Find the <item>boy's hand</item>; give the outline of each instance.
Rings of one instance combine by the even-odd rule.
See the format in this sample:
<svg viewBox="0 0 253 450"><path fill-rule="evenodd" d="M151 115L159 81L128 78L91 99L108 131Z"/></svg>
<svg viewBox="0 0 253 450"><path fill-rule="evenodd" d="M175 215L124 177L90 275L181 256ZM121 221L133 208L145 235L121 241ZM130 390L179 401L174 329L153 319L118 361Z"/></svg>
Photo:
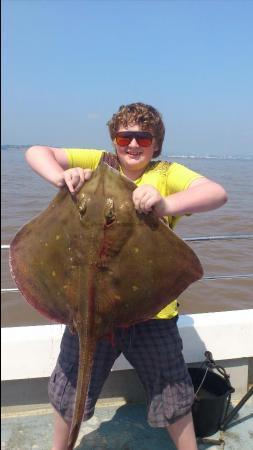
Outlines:
<svg viewBox="0 0 253 450"><path fill-rule="evenodd" d="M165 199L161 195L157 189L150 185L143 185L136 188L133 192L133 201L135 208L138 212L147 214L151 211L154 211L159 217L163 217L162 211L163 211Z"/></svg>
<svg viewBox="0 0 253 450"><path fill-rule="evenodd" d="M80 189L86 181L87 181L91 178L92 174L92 170L90 169L83 169L79 167L75 167L77 168L72 168L65 170L62 174L62 187L65 183L66 184L71 194L76 194Z"/></svg>

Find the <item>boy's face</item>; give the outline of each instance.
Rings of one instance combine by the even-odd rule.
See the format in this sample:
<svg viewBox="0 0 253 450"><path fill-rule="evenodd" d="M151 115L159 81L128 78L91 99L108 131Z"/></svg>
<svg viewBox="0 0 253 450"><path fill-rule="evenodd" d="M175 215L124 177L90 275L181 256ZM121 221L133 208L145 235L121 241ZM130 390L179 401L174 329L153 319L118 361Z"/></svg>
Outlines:
<svg viewBox="0 0 253 450"><path fill-rule="evenodd" d="M139 142L134 138L126 145L119 145L115 139L114 143L117 155L119 159L120 164L124 173L130 178L135 179L139 177L145 169L148 164L152 158L154 153L157 149L154 137L151 143L145 141L145 146L141 146L142 142L140 138ZM142 131L139 125L131 125L126 128L122 127L119 128L118 132L142 132ZM146 130L147 132L152 135L152 131ZM150 145L146 146L147 142ZM136 137L138 140L138 133ZM145 134L144 136L144 142L145 140Z"/></svg>

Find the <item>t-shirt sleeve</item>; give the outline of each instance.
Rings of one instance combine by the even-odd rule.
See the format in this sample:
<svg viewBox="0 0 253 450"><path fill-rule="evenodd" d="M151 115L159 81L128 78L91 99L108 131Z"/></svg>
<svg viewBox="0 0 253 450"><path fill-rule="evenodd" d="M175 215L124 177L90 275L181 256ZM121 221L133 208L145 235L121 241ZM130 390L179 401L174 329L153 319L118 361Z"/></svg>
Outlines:
<svg viewBox="0 0 253 450"><path fill-rule="evenodd" d="M101 157L104 152L102 150L90 149L67 148L65 148L65 151L68 159L69 165L72 169L74 167L89 168L95 170L97 167L100 161Z"/></svg>
<svg viewBox="0 0 253 450"><path fill-rule="evenodd" d="M202 177L204 176L188 168L183 165L176 163L172 163L169 170L167 174L167 184L168 194L171 194L183 191L188 189L188 188L193 181Z"/></svg>

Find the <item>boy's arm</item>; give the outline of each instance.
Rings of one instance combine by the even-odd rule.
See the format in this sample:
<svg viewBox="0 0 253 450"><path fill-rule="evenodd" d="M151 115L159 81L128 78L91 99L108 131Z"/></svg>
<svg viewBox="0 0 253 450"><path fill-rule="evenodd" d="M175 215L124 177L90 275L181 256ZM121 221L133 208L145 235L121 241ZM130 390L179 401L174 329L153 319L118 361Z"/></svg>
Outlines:
<svg viewBox="0 0 253 450"><path fill-rule="evenodd" d="M204 177L202 177L192 182L187 190L173 194L165 198L162 207L167 212L163 215L183 216L181 215L204 212L217 209L227 202L227 194L223 187L219 184Z"/></svg>
<svg viewBox="0 0 253 450"><path fill-rule="evenodd" d="M64 148L59 148L43 146L32 146L27 150L25 155L28 163L32 169L45 179L57 187L61 187L67 185L71 193L75 193L80 189L84 182L91 178L92 171L89 169L85 169L78 167L74 168L70 168L66 152Z"/></svg>
<svg viewBox="0 0 253 450"><path fill-rule="evenodd" d="M187 190L172 194L166 197L162 197L157 189L150 185L142 185L135 190L133 194L134 207L141 212L147 213L153 209L159 217L170 216L180 216L188 214L203 212L218 208L227 202L227 193L221 185L206 178L202 177L191 183Z"/></svg>

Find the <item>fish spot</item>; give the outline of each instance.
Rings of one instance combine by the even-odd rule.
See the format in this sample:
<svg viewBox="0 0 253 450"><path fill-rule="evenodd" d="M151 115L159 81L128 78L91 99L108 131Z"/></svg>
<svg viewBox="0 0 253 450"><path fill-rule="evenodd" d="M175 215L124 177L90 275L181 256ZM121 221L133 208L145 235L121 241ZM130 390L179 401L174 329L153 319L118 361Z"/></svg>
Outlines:
<svg viewBox="0 0 253 450"><path fill-rule="evenodd" d="M56 235L56 240L59 240L60 239L60 235Z"/></svg>
<svg viewBox="0 0 253 450"><path fill-rule="evenodd" d="M52 276L55 277L56 275L56 273L53 269L52 274Z"/></svg>
<svg viewBox="0 0 253 450"><path fill-rule="evenodd" d="M134 292L138 290L140 288L138 286L134 285L133 284L132 289Z"/></svg>
<svg viewBox="0 0 253 450"><path fill-rule="evenodd" d="M119 207L120 210L129 209L131 209L131 206L129 202L128 201L124 201L124 203L123 201Z"/></svg>
<svg viewBox="0 0 253 450"><path fill-rule="evenodd" d="M138 249L140 248L136 247L134 249L134 253L137 254L138 254L140 250Z"/></svg>
<svg viewBox="0 0 253 450"><path fill-rule="evenodd" d="M45 247L48 247L48 243L46 242L44 243Z"/></svg>

